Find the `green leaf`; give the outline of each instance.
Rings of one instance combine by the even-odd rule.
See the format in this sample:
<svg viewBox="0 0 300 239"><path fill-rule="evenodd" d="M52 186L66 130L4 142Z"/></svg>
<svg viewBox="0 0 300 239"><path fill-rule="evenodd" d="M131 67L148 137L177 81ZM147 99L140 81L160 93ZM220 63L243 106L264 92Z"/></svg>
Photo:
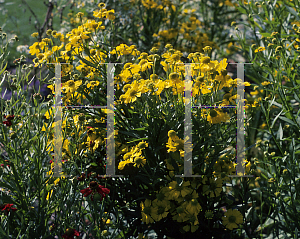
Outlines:
<svg viewBox="0 0 300 239"><path fill-rule="evenodd" d="M300 103L300 100L298 96L296 96L298 95L294 93L294 97L296 101Z"/></svg>
<svg viewBox="0 0 300 239"><path fill-rule="evenodd" d="M145 130L145 128L137 128L135 129L132 130L140 131Z"/></svg>
<svg viewBox="0 0 300 239"><path fill-rule="evenodd" d="M293 121L285 117L281 116L279 116L280 119L292 125L297 126Z"/></svg>
<svg viewBox="0 0 300 239"><path fill-rule="evenodd" d="M240 12L244 14L247 14L247 12L245 8L241 7L236 7L238 11L239 9L239 13Z"/></svg>
<svg viewBox="0 0 300 239"><path fill-rule="evenodd" d="M271 37L271 33L260 33L260 35L262 35L264 37Z"/></svg>
<svg viewBox="0 0 300 239"><path fill-rule="evenodd" d="M283 111L283 109L274 119L270 128L274 128L273 127L276 121L280 115Z"/></svg>
<svg viewBox="0 0 300 239"><path fill-rule="evenodd" d="M298 16L298 14L292 7L286 6L286 8L291 14L295 16L298 21L300 20Z"/></svg>
<svg viewBox="0 0 300 239"><path fill-rule="evenodd" d="M7 66L8 62L7 62L4 68L0 71L0 75L4 72ZM1 85L3 81L2 81L0 85Z"/></svg>
<svg viewBox="0 0 300 239"><path fill-rule="evenodd" d="M126 143L128 143L128 144L133 142L145 140L148 140L148 138L138 138L140 139L136 139Z"/></svg>

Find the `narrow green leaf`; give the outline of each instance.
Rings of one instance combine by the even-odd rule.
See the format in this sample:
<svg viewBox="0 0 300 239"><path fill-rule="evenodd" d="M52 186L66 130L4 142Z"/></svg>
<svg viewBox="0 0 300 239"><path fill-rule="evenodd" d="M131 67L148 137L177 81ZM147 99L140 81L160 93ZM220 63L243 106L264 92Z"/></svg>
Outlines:
<svg viewBox="0 0 300 239"><path fill-rule="evenodd" d="M286 9L293 15L294 15L297 20L299 20L299 18L298 14L292 7L286 6Z"/></svg>
<svg viewBox="0 0 300 239"><path fill-rule="evenodd" d="M8 62L6 64L0 72L0 75L4 72L7 66ZM3 81L2 81L0 85L1 85Z"/></svg>
<svg viewBox="0 0 300 239"><path fill-rule="evenodd" d="M132 130L140 131L145 130L145 128L137 128L135 129Z"/></svg>
<svg viewBox="0 0 300 239"><path fill-rule="evenodd" d="M283 111L283 109L274 119L270 128L274 128L273 127L278 118L279 116L280 118L280 116Z"/></svg>
<svg viewBox="0 0 300 239"><path fill-rule="evenodd" d="M296 126L296 124L291 120L285 117L281 116L279 116L280 119L292 125Z"/></svg>
<svg viewBox="0 0 300 239"><path fill-rule="evenodd" d="M129 142L126 143L129 143L136 142L137 141L148 140L148 138L138 138L140 139L136 139Z"/></svg>
<svg viewBox="0 0 300 239"><path fill-rule="evenodd" d="M298 96L296 96L298 95L294 93L294 98L296 101L300 103L300 100Z"/></svg>
<svg viewBox="0 0 300 239"><path fill-rule="evenodd" d="M264 37L271 37L271 33L259 33Z"/></svg>

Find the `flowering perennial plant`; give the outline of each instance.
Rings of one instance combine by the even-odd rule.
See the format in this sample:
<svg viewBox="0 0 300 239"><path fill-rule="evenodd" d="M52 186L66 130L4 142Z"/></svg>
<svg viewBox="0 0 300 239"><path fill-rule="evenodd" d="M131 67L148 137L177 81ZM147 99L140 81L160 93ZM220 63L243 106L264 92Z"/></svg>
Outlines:
<svg viewBox="0 0 300 239"><path fill-rule="evenodd" d="M62 114L61 121L56 121L54 101L39 103L41 96L36 92L32 97L31 107L20 90L27 68L21 68L21 61L16 61L20 71L14 76L8 73L0 56L0 74L17 90L10 101L1 101L1 111L0 139L5 149L0 158L0 180L1 238L18 237L22 234L24 238L58 237L67 238L145 238L151 229L161 238L261 238L268 234L274 237L284 233L291 238L296 238L299 227L297 222L299 198L293 194L297 191L299 140L299 121L298 62L299 23L295 14L296 8L295 1L264 2L260 1L220 1L199 4L200 8L205 6L222 14L222 9L234 8L239 13L248 15L246 22L253 28L258 27L262 35L252 40L240 34L238 22L232 22L241 48L253 66L246 72L250 80L243 83L245 87L245 156L243 160L245 175L255 177L236 177L236 159L237 87L241 85L241 80L228 71L227 57L223 57L224 52L231 53L230 47L224 48L223 36L207 23L208 15L203 19L198 18L196 11L189 9L187 1L142 1L126 3L136 7L144 22L139 31L142 40L137 40L134 24L138 14L132 18L131 36L128 42L120 40L121 35L116 34L121 29L119 12L108 4L100 3L96 9L70 14L69 32L48 30L45 38L33 32L32 37L43 39L29 46L29 54L34 57L34 67L46 65L50 72L54 74L55 63L61 63ZM107 109L109 70L108 63L113 63L114 109L114 175L107 175L108 158ZM187 110L191 110L192 120L192 158L192 178L184 175L186 169L185 116ZM271 17L279 15L279 9L284 9L287 16L284 24L278 23ZM57 94L54 79L47 83L51 91L50 98ZM191 89L191 109L187 109L186 88ZM55 163L61 164L60 177L54 178ZM156 12L156 18L168 23L163 27L156 21L148 25ZM172 22L181 22L176 18L182 14L189 20L175 26ZM62 143L61 153L57 163L57 141ZM61 122L62 138L58 139L56 129ZM2 42L1 54L5 57L6 49Z"/></svg>

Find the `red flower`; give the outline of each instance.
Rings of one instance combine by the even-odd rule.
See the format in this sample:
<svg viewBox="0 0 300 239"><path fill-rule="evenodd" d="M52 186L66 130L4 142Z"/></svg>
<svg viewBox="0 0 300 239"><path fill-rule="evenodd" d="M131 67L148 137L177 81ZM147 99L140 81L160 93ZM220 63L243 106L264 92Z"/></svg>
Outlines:
<svg viewBox="0 0 300 239"><path fill-rule="evenodd" d="M91 183L90 181L89 187L85 189L79 191L85 195L82 196L87 197L91 194L92 194L91 198L92 202L94 198L94 194L97 193L101 196L100 199L101 202L106 195L107 194L109 194L110 190L106 188L105 188L101 185L94 181L92 181Z"/></svg>
<svg viewBox="0 0 300 239"><path fill-rule="evenodd" d="M1 164L0 166L4 168L4 164ZM5 165L8 167L10 167L10 165Z"/></svg>
<svg viewBox="0 0 300 239"><path fill-rule="evenodd" d="M8 120L1 122L4 124L8 126L11 126L12 124L11 120L13 120L15 116L13 115L6 115L8 116L4 115L4 118Z"/></svg>
<svg viewBox="0 0 300 239"><path fill-rule="evenodd" d="M16 211L19 209L13 208L11 207L15 204L4 204L6 205L2 205L1 204L0 209L5 212L5 215L8 215L8 211L9 213L12 209L12 211Z"/></svg>
<svg viewBox="0 0 300 239"><path fill-rule="evenodd" d="M80 234L79 232L74 229L69 228L67 229L66 230L65 234L64 234L61 236L65 239L74 239L74 236L79 236Z"/></svg>
<svg viewBox="0 0 300 239"><path fill-rule="evenodd" d="M10 163L10 161L8 160L3 160L7 163ZM0 166L4 168L4 164L1 164ZM9 167L11 166L7 164L6 166Z"/></svg>
<svg viewBox="0 0 300 239"><path fill-rule="evenodd" d="M3 125L4 124L7 126L11 126L12 124L12 122L10 121L3 121Z"/></svg>

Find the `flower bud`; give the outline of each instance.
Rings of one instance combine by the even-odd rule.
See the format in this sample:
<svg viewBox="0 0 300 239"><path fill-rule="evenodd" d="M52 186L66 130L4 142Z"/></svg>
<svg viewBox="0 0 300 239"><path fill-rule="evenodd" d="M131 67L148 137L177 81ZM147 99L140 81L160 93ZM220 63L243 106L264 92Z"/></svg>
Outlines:
<svg viewBox="0 0 300 239"><path fill-rule="evenodd" d="M35 93L33 96L33 98L37 100L41 100L42 98L41 94L39 93Z"/></svg>
<svg viewBox="0 0 300 239"><path fill-rule="evenodd" d="M46 35L50 36L52 32L51 28L50 30L49 28L46 32Z"/></svg>
<svg viewBox="0 0 300 239"><path fill-rule="evenodd" d="M106 4L105 6L105 3L99 3L98 6L100 8L105 8Z"/></svg>
<svg viewBox="0 0 300 239"><path fill-rule="evenodd" d="M95 49L91 49L90 52L90 53L93 57L96 53L96 50Z"/></svg>
<svg viewBox="0 0 300 239"><path fill-rule="evenodd" d="M82 12L78 12L77 15L77 17L81 17L85 14Z"/></svg>
<svg viewBox="0 0 300 239"><path fill-rule="evenodd" d="M158 48L154 47L150 50L150 52L155 53L158 51Z"/></svg>

